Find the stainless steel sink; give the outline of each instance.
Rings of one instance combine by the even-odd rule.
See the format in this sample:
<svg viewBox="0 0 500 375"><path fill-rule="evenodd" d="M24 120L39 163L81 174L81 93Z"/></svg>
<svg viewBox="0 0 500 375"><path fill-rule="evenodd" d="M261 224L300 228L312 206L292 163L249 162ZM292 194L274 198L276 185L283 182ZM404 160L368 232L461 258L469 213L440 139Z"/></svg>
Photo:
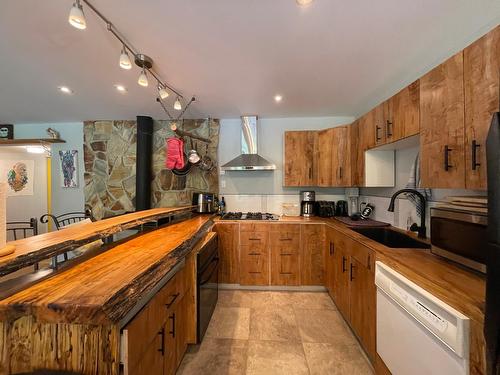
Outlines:
<svg viewBox="0 0 500 375"><path fill-rule="evenodd" d="M429 249L430 245L424 242L419 241L410 236L400 232L385 227L383 228L368 228L365 227L361 228L350 228L360 234L369 238L385 246L392 248L402 248L425 249Z"/></svg>

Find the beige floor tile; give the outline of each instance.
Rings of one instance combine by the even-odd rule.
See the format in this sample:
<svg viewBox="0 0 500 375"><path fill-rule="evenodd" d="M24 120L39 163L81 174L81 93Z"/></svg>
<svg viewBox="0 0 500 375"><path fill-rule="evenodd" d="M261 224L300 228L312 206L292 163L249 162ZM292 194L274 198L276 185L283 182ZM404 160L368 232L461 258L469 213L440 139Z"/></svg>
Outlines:
<svg viewBox="0 0 500 375"><path fill-rule="evenodd" d="M327 292L277 292L272 294L273 301L276 305L281 306L293 306L294 308L313 309L337 309Z"/></svg>
<svg viewBox="0 0 500 375"><path fill-rule="evenodd" d="M223 307L234 307L253 308L257 308L268 305L272 302L272 293L265 291L253 291L231 290L220 290L219 293L219 297L217 305Z"/></svg>
<svg viewBox="0 0 500 375"><path fill-rule="evenodd" d="M176 374L185 375L215 374L236 375L245 374L246 370L246 364L248 345L248 341L244 340L216 339L205 337L201 345L196 347L196 351L191 350L185 356Z"/></svg>
<svg viewBox="0 0 500 375"><path fill-rule="evenodd" d="M279 306L271 305L264 308L254 309L251 310L250 321L250 340L296 341L300 341L300 336L293 309L288 306Z"/></svg>
<svg viewBox="0 0 500 375"><path fill-rule="evenodd" d="M212 317L205 336L213 338L224 338L242 340L246 340L249 338L250 318L250 308L222 307L217 306Z"/></svg>
<svg viewBox="0 0 500 375"><path fill-rule="evenodd" d="M277 375L281 374L292 375L296 375L309 374L307 363L303 349L302 344L298 342L257 341L250 340L249 343L246 375Z"/></svg>
<svg viewBox="0 0 500 375"><path fill-rule="evenodd" d="M331 344L323 343L304 343L303 345L307 361L311 375L322 375L326 374L337 375L349 375L353 374L360 375L366 375L373 374L373 370L361 352L361 349L356 345Z"/></svg>
<svg viewBox="0 0 500 375"><path fill-rule="evenodd" d="M298 325L301 338L303 342L321 343L342 344L356 344L357 342L352 333L347 327L343 319L338 311L329 309L325 310L313 309L294 309L295 313L296 321Z"/></svg>

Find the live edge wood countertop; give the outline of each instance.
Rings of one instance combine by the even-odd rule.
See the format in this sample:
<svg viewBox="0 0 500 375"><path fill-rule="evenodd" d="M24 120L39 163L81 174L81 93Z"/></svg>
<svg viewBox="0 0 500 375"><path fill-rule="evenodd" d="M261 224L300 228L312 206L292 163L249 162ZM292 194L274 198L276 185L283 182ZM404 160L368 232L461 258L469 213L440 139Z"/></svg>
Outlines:
<svg viewBox="0 0 500 375"><path fill-rule="evenodd" d="M437 256L425 249L401 249L389 248L370 239L352 230L348 226L334 218L324 218L314 217L310 218L298 217L282 217L276 221L265 221L273 226L281 223L314 224L324 224L333 228L374 251L376 258L432 294L481 325L484 323L485 277L471 271L466 270L443 258ZM216 220L217 223L230 222L234 223L243 221ZM414 236L413 233L401 231Z"/></svg>
<svg viewBox="0 0 500 375"><path fill-rule="evenodd" d="M71 268L0 301L0 320L12 320L25 315L32 315L39 321L57 323L98 324L118 324L140 300L145 295L154 288L159 281L181 261L206 234L214 224L210 216L200 215L162 228L139 235Z"/></svg>

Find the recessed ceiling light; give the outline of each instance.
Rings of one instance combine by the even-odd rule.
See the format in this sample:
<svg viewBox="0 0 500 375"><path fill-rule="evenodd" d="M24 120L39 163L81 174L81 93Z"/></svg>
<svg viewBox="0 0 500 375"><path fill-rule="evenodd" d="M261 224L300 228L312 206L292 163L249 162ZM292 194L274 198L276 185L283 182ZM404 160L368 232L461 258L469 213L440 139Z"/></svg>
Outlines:
<svg viewBox="0 0 500 375"><path fill-rule="evenodd" d="M116 90L122 93L126 93L127 91L126 87L122 86L124 85L117 84L113 86L117 89Z"/></svg>
<svg viewBox="0 0 500 375"><path fill-rule="evenodd" d="M282 95L275 95L274 99L276 103L277 102L278 103L282 101L283 98Z"/></svg>
<svg viewBox="0 0 500 375"><path fill-rule="evenodd" d="M311 4L313 0L296 0L297 4L302 7L307 6Z"/></svg>
<svg viewBox="0 0 500 375"><path fill-rule="evenodd" d="M66 94L73 94L73 91L69 88L66 86L59 86L58 89L62 92Z"/></svg>

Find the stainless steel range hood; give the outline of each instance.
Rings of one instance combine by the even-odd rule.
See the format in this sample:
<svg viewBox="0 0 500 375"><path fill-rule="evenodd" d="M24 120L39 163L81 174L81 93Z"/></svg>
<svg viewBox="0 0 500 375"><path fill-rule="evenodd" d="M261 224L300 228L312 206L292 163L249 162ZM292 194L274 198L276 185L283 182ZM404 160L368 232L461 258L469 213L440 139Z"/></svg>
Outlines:
<svg viewBox="0 0 500 375"><path fill-rule="evenodd" d="M245 171L268 170L275 170L276 166L258 154L257 131L258 129L257 124L258 116L241 116L242 123L241 136L241 154L227 163L220 167L222 171Z"/></svg>

